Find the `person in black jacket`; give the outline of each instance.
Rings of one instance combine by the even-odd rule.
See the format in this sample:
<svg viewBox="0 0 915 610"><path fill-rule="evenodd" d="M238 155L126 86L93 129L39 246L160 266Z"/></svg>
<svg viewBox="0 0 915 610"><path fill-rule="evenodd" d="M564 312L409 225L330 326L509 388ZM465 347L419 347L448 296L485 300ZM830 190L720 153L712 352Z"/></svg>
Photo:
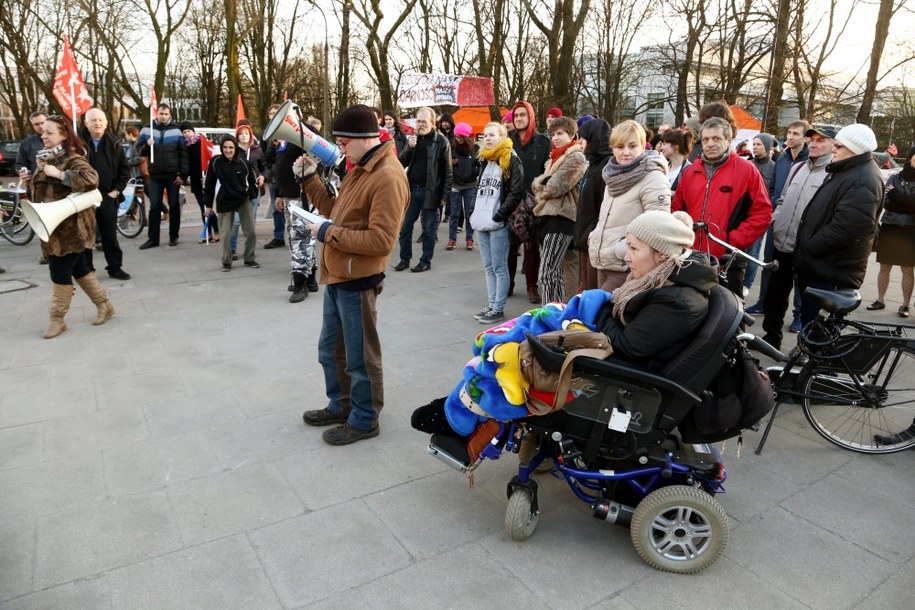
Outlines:
<svg viewBox="0 0 915 610"><path fill-rule="evenodd" d="M536 132L535 115L532 105L525 101L518 101L512 109L512 119L515 129L509 135L513 142L513 147L522 162L525 177L524 182L526 196L533 197L532 184L533 180L544 172L545 165L550 156L552 146L549 137ZM540 261L539 243L537 239L531 239L523 244L524 258L523 272L525 276L529 302L539 304L541 300L538 284ZM510 282L509 295L513 294L515 272L517 267L517 259L522 245L513 238L509 256L509 272Z"/></svg>
<svg viewBox="0 0 915 610"><path fill-rule="evenodd" d="M110 277L120 280L128 280L131 276L122 269L123 255L117 236L117 219L119 202L124 200L122 193L126 186L130 176L130 171L126 157L118 140L107 130L108 122L104 112L98 108L89 108L84 117L84 129L80 135L87 145L87 157L90 164L99 176L99 189L102 194L102 202L95 212L98 231L107 265L106 269ZM91 251L89 249L88 255L91 268Z"/></svg>
<svg viewBox="0 0 915 610"><path fill-rule="evenodd" d="M681 351L704 322L708 311L708 300L711 290L718 282L717 272L711 265L707 254L691 250L695 237L691 215L681 211L670 213L652 209L640 215L628 225L626 261L631 271L625 283L614 291L612 301L603 307L598 317L597 328L609 337L614 357L645 365L651 368L663 366Z"/></svg>
<svg viewBox="0 0 915 610"><path fill-rule="evenodd" d="M245 234L244 266L255 268L261 267L255 259L256 240L253 209L251 199L259 192L254 170L240 155L238 143L234 136L227 135L222 138L220 145L221 154L212 159L208 167L204 190L204 198L207 215L215 208L220 226L230 227L236 211L241 219L241 227ZM229 239L222 239L222 270L227 272L232 270L232 251Z"/></svg>
<svg viewBox="0 0 915 610"><path fill-rule="evenodd" d="M584 144L584 152L589 164L581 183L581 190L573 237L573 246L579 255L580 290L598 289L598 272L591 264L588 249L588 237L596 226L601 205L604 197L605 183L602 177L602 171L612 155L610 147L610 125L604 119L594 119L583 124L579 132L579 138Z"/></svg>
<svg viewBox="0 0 915 610"><path fill-rule="evenodd" d="M864 278L876 228L876 220L883 205L884 185L879 169L873 160L871 152L876 148L877 142L873 131L864 124L855 124L844 127L836 134L833 147L833 161L826 167L827 177L803 212L798 230L794 258L798 282L801 293L808 287L831 290L861 287ZM805 299L802 304L801 319L803 326L812 321L818 313L818 306Z"/></svg>
<svg viewBox="0 0 915 610"><path fill-rule="evenodd" d="M468 123L457 123L454 129L454 137L451 148L453 171L453 185L450 193L449 216L449 240L445 249L450 250L456 249L457 233L463 219L465 226L466 250L473 250L474 246L473 236L473 228L470 223L470 218L473 213L479 175L481 168L481 162L479 158L480 148L472 139L472 129Z"/></svg>
<svg viewBox="0 0 915 610"><path fill-rule="evenodd" d="M406 168L411 194L410 201L399 236L400 250L400 260L393 270L402 271L409 267L412 256L412 240L413 226L422 213L422 255L417 265L411 269L412 273L430 270L433 256L438 222L436 211L445 205L452 187L452 171L450 145L447 138L435 130L435 113L431 108L423 107L416 112L417 134L409 136L407 147L399 157L401 164Z"/></svg>
<svg viewBox="0 0 915 610"><path fill-rule="evenodd" d="M201 219L205 224L209 237L205 236L200 239L198 243L203 244L220 241L218 222L216 215L212 211L208 217L205 212L203 188L203 168L207 167L212 156L210 149L211 144L205 136L196 133L194 126L189 122L181 122L180 128L185 139L185 144L188 150L189 168L188 181L195 199L200 209Z"/></svg>
<svg viewBox="0 0 915 610"><path fill-rule="evenodd" d="M395 142L396 152L398 156L407 148L407 135L403 132L399 118L395 115L393 111L386 111L383 116L384 128L391 135Z"/></svg>
<svg viewBox="0 0 915 610"><path fill-rule="evenodd" d="M157 120L153 122L152 129L144 127L140 134L138 151L141 156L149 157L147 185L146 193L150 202L148 240L139 247L143 250L158 246L160 239L160 225L163 208L164 196L168 196L169 228L169 246L177 246L181 222L180 213L179 187L184 184L189 172L189 163L187 149L182 131L171 120L170 106L164 104L158 104Z"/></svg>

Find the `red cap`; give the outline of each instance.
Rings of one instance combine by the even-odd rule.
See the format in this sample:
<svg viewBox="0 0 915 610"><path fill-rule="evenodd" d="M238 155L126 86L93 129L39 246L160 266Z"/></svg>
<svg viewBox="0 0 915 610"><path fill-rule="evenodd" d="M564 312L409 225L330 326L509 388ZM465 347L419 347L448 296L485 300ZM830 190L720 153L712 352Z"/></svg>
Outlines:
<svg viewBox="0 0 915 610"><path fill-rule="evenodd" d="M555 118L564 117L563 112L560 108L556 107L552 107L554 108L551 108L547 111L546 116L552 116Z"/></svg>

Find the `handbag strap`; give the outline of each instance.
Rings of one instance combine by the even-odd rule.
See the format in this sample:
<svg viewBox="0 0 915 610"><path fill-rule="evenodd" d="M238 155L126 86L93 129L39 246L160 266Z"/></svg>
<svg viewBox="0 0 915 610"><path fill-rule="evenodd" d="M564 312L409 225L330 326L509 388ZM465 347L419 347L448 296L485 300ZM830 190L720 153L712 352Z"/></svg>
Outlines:
<svg viewBox="0 0 915 610"><path fill-rule="evenodd" d="M603 348L585 348L573 350L567 354L560 369L558 382L553 405L553 411L558 410L563 408L567 400L567 396L571 386L573 364L575 359L581 357L587 357L604 360L612 354L612 349L608 346Z"/></svg>

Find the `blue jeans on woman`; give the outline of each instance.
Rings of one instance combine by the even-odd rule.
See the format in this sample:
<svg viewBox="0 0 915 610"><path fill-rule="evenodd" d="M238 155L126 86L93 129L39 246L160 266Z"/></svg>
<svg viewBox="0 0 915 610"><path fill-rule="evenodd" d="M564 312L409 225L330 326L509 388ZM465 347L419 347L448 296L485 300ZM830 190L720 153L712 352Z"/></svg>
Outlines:
<svg viewBox="0 0 915 610"><path fill-rule="evenodd" d="M477 236L486 278L489 308L497 312L503 312L509 289L508 257L510 241L508 229L504 227L491 231L478 231Z"/></svg>
<svg viewBox="0 0 915 610"><path fill-rule="evenodd" d="M449 238L450 241L457 241L457 231L460 222L462 206L465 222L465 230L466 240L473 241L473 230L470 223L470 218L474 210L477 190L476 186L466 188L454 189L450 192Z"/></svg>

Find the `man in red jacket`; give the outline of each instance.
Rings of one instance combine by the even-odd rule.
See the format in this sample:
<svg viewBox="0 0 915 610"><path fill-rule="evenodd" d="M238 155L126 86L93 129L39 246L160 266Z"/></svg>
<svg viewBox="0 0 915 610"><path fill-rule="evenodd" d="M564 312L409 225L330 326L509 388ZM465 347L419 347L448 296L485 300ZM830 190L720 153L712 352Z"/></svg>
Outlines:
<svg viewBox="0 0 915 610"><path fill-rule="evenodd" d="M759 172L752 163L729 151L733 132L727 121L714 116L702 124L700 131L702 153L691 166L684 170L671 205L671 211L684 210L696 221L705 222L714 236L744 251L767 230L771 219L772 209L766 186ZM737 260L729 269L726 286L738 296L742 296L742 284L747 261ZM725 254L724 248L710 241L705 235L699 233L693 247L719 257Z"/></svg>

